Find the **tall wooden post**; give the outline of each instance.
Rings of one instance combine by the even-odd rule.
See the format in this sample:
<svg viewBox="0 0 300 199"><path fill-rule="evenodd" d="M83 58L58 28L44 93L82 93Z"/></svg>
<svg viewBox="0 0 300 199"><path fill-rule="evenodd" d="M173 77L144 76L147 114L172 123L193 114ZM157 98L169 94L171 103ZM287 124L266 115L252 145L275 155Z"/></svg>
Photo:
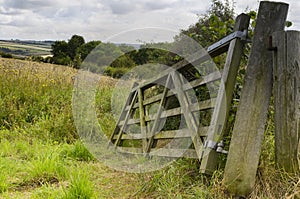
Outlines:
<svg viewBox="0 0 300 199"><path fill-rule="evenodd" d="M300 114L299 107L299 101L300 73L299 69L300 59L300 32L296 31L286 31L288 32L281 31L273 34L272 38L274 50L274 89L275 111L275 155L277 166L281 169L283 169L288 172L295 172L299 170L299 167L297 157L299 137L299 118Z"/></svg>
<svg viewBox="0 0 300 199"><path fill-rule="evenodd" d="M241 100L238 109L226 165L224 177L224 184L226 185L230 192L240 196L245 196L249 194L255 185L255 180L260 154L262 142L270 99L272 91L272 81L273 77L272 68L272 52L268 50L269 46L269 38L273 32L283 30L288 12L288 4L275 2L263 1L260 4L253 41L249 62L247 67L244 87L242 93Z"/></svg>
<svg viewBox="0 0 300 199"><path fill-rule="evenodd" d="M207 141L212 141L218 143L222 137L224 128L224 120L227 120L231 104L234 87L236 80L237 72L240 65L240 61L244 51L244 47L245 41L242 41L239 37L231 41L227 55L226 61L222 75L221 83L218 93L218 98L214 110L213 116L211 120L211 126L208 131ZM203 158L201 162L200 171L203 173L209 174L213 173L216 169L217 165L218 155L215 150L210 148L206 148L204 152ZM247 31L249 26L250 18L247 14L240 14L236 19L236 23L233 31Z"/></svg>

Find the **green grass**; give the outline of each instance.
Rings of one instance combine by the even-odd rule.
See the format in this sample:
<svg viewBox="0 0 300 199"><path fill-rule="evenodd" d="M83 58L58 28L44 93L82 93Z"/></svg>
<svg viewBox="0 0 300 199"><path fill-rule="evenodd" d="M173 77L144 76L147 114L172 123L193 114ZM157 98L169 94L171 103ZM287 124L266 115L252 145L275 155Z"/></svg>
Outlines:
<svg viewBox="0 0 300 199"><path fill-rule="evenodd" d="M67 199L75 199L73 198L83 199L96 198L97 196L96 192L94 190L94 186L92 182L90 181L89 177L86 173L82 172L77 173L73 174L72 174L68 188L65 191L64 189L64 194L62 198Z"/></svg>
<svg viewBox="0 0 300 199"><path fill-rule="evenodd" d="M227 193L222 183L223 173L222 168L214 173L211 179L199 173L199 162L194 160L179 159L168 167L162 170L145 174L130 174L110 169L94 158L79 139L73 122L72 107L73 77L77 71L67 67L36 63L25 61L0 58L0 179L0 198L56 198L175 198L235 198ZM298 174L288 174L276 169L274 161L274 125L270 116L265 137L255 188L249 198L300 198L300 183ZM114 118L111 112L111 97L116 80L105 77L99 86L96 101L98 118L104 132L109 135L113 129L115 124Z"/></svg>

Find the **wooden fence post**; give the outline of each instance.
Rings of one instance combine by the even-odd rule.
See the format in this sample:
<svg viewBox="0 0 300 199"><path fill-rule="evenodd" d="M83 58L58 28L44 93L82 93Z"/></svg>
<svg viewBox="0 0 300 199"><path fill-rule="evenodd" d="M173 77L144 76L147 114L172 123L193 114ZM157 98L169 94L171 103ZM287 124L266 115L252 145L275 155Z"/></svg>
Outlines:
<svg viewBox="0 0 300 199"><path fill-rule="evenodd" d="M269 46L269 38L273 32L283 30L285 25L286 18L288 10L288 4L276 2L262 1L260 5L256 23L252 47L246 74L244 87L242 93L241 100L238 109L232 137L224 175L224 183L229 191L239 196L247 196L251 191L255 184L255 180L260 154L262 142L270 99L272 91L272 81L273 77L272 68L272 52L268 50Z"/></svg>
<svg viewBox="0 0 300 199"><path fill-rule="evenodd" d="M244 51L244 46L245 42L240 39L236 39L231 41L227 55L226 61L222 75L221 84L218 92L218 96L211 121L211 126L208 131L207 141L212 141L216 143L220 142L223 135L224 125L224 118L227 122L228 114L230 109L237 73L240 65L240 61ZM201 162L200 168L200 172L210 174L214 172L217 168L218 155L216 151L210 148L206 148ZM245 14L240 14L236 19L236 23L233 31L248 31L249 24L250 20L249 16Z"/></svg>
<svg viewBox="0 0 300 199"><path fill-rule="evenodd" d="M275 119L275 157L277 166L281 169L283 169L288 172L295 172L299 170L299 167L297 159L299 136L299 100L300 74L299 70L300 58L300 32L296 31L286 31L288 32L280 31L282 32L277 32L272 35L272 44L275 50L274 53L274 85Z"/></svg>

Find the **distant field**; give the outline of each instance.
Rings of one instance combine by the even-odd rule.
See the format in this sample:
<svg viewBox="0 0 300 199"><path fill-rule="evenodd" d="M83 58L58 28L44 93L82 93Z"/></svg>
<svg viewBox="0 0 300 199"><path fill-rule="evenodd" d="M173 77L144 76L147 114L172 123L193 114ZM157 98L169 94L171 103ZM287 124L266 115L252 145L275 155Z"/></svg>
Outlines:
<svg viewBox="0 0 300 199"><path fill-rule="evenodd" d="M51 55L51 42L46 42L26 41L19 41L11 40L13 41L5 40L0 40L0 52L3 52L12 54L16 56L44 56Z"/></svg>

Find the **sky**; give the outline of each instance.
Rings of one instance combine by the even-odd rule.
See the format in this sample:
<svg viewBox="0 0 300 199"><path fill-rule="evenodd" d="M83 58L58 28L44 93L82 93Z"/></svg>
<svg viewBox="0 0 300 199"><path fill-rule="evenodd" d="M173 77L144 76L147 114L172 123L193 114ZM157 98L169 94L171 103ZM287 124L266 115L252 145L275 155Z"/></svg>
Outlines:
<svg viewBox="0 0 300 199"><path fill-rule="evenodd" d="M125 38L132 37L130 42L145 41L147 32L151 35L158 33L157 40L167 40L177 34L180 29L186 29L192 24L196 23L198 18L197 14L203 14L210 6L211 0L83 0L0 0L0 39L42 40L68 40L72 35L77 34L82 36L88 41L92 40L111 41L115 40L118 42ZM290 4L288 19L295 24L290 28L300 30L300 0L281 0ZM244 11L248 8L257 10L259 5L259 0L236 0L235 5L236 14ZM151 28L150 34L147 28ZM150 40L154 41L153 36Z"/></svg>

